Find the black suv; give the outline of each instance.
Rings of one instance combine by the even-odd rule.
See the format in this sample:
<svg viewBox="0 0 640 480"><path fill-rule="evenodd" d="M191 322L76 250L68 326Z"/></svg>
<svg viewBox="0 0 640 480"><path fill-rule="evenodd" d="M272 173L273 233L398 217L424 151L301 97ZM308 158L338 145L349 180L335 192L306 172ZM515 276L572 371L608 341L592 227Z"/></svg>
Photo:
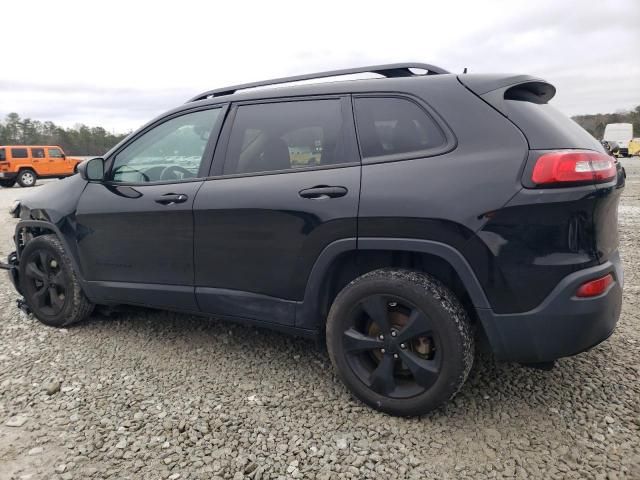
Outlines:
<svg viewBox="0 0 640 480"><path fill-rule="evenodd" d="M420 415L446 402L461 388L471 368L476 347L486 344L498 359L545 365L558 358L582 352L610 336L620 314L623 277L618 251L617 209L625 172L588 133L548 104L556 89L544 80L524 75L452 74L432 65L410 63L383 65L278 79L208 91L147 124L104 155L80 165L79 174L34 191L17 207L16 249L5 266L29 309L46 325L65 326L87 318L95 305L133 304L213 316L265 326L308 337L324 338L336 372L356 396L374 408L397 415ZM365 72L373 72L383 78L255 88Z"/></svg>

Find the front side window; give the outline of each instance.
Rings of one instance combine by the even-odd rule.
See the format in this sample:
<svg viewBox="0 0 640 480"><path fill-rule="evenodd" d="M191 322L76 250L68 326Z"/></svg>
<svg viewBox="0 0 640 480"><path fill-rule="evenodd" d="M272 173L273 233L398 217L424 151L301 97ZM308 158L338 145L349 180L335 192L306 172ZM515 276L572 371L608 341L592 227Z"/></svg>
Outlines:
<svg viewBox="0 0 640 480"><path fill-rule="evenodd" d="M111 170L111 180L118 182L130 182L139 183L159 181L179 181L197 177L208 141L221 109L216 108L189 113L173 118L151 129L128 145L116 155Z"/></svg>
<svg viewBox="0 0 640 480"><path fill-rule="evenodd" d="M238 107L231 133L224 166L224 174L233 174L278 171L299 168L333 165L345 162L343 128L341 101L337 99L314 100L246 105Z"/></svg>
<svg viewBox="0 0 640 480"><path fill-rule="evenodd" d="M441 146L445 143L445 137L442 131L434 121L425 111L412 101L406 99L391 97L355 98L356 122L362 156L367 158L426 151Z"/></svg>
<svg viewBox="0 0 640 480"><path fill-rule="evenodd" d="M56 148L49 148L48 150L48 154L49 158L62 158L63 156L62 152L60 149Z"/></svg>
<svg viewBox="0 0 640 480"><path fill-rule="evenodd" d="M0 148L0 161L5 161L6 159L6 155L5 150L4 148Z"/></svg>
<svg viewBox="0 0 640 480"><path fill-rule="evenodd" d="M14 159L21 158L28 158L28 152L27 148L12 148L11 151L12 156Z"/></svg>
<svg viewBox="0 0 640 480"><path fill-rule="evenodd" d="M31 149L32 157L35 158L39 158L37 159L44 158L45 158L44 149L42 148L33 148Z"/></svg>

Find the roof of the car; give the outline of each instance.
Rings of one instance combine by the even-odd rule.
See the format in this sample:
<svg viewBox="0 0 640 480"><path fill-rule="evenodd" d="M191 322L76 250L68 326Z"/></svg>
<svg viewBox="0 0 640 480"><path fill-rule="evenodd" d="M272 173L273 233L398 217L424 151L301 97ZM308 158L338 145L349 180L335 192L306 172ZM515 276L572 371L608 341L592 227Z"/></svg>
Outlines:
<svg viewBox="0 0 640 480"><path fill-rule="evenodd" d="M345 79L290 85L278 78L276 84L270 84L269 81L254 83L266 84L259 87L247 87L249 84L212 90L196 96L185 103L165 112L151 120L137 130L142 130L164 118L197 108L233 103L280 99L353 94L384 93L420 95L424 88L433 88L437 90L444 88L466 88L462 86L477 76L487 80L485 75L477 74L453 74L440 70L444 73L400 75L380 78L352 79ZM504 84L505 79L517 78L519 82L534 78L510 74L497 74L492 76L492 81L497 86ZM392 64L392 66L400 65L404 68L408 64ZM491 81L487 81L485 86L490 86ZM221 91L220 95L214 94Z"/></svg>
<svg viewBox="0 0 640 480"><path fill-rule="evenodd" d="M0 145L0 148L57 148L61 149L61 147L57 145Z"/></svg>

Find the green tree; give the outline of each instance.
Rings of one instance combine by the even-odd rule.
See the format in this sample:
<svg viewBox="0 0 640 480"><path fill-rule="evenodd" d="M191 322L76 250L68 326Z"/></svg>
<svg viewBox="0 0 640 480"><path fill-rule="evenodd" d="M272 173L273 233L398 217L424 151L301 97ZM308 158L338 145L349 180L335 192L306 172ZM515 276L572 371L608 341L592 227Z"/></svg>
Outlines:
<svg viewBox="0 0 640 480"><path fill-rule="evenodd" d="M89 127L82 124L78 124L72 128L63 128L50 121L43 122L28 118L22 119L17 113L13 112L6 116L5 120L0 122L0 145L18 144L31 145L60 145L69 155L102 155L125 137L127 134L111 134L101 127Z"/></svg>

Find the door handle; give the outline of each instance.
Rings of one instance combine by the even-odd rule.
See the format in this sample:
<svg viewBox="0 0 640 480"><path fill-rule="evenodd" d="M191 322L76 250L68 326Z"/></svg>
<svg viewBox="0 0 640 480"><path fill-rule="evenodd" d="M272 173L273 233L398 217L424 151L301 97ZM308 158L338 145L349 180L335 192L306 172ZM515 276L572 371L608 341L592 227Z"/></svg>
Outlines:
<svg viewBox="0 0 640 480"><path fill-rule="evenodd" d="M187 202L188 196L184 194L176 194L170 193L161 196L155 199L155 202L164 205L169 205L181 203Z"/></svg>
<svg viewBox="0 0 640 480"><path fill-rule="evenodd" d="M331 186L321 185L299 191L299 194L302 198L317 199L335 198L344 196L348 193L348 189L342 186Z"/></svg>

